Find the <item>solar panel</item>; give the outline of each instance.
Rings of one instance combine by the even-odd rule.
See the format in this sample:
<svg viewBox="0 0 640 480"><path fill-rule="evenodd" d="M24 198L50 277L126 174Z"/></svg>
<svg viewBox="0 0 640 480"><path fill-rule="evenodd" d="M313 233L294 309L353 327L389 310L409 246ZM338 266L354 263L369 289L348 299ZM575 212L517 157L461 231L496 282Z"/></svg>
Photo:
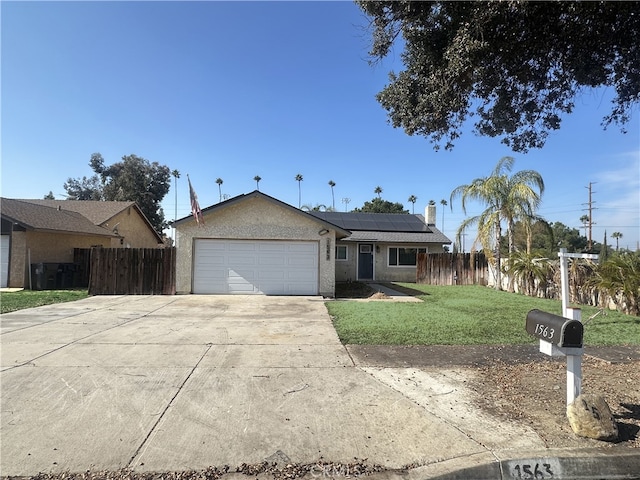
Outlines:
<svg viewBox="0 0 640 480"><path fill-rule="evenodd" d="M404 214L392 214L372 213L350 212L308 212L311 214L341 228L352 231L369 231L402 232L431 233L431 230L418 215Z"/></svg>

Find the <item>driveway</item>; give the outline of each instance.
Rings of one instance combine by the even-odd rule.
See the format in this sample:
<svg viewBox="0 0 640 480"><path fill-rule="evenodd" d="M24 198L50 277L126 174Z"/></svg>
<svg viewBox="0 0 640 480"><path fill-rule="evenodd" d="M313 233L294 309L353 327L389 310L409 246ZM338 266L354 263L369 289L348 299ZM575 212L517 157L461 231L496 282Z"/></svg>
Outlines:
<svg viewBox="0 0 640 480"><path fill-rule="evenodd" d="M309 463L323 460L348 463L357 458L392 468L465 457L489 461L495 458L483 440L474 440L458 426L450 424L443 415L433 414L406 396L376 378L379 374L356 367L346 349L340 344L321 297L221 296L97 296L74 302L20 311L1 316L1 475L33 475L39 472L78 471L129 467L139 471L166 471L258 463L264 460ZM527 432L499 433L505 444Z"/></svg>

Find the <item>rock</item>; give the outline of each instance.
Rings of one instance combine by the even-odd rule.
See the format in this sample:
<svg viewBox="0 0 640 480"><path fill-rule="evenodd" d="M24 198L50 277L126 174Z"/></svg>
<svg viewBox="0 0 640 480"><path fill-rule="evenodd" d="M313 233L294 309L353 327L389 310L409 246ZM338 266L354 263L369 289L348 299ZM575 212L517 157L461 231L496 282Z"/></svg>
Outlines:
<svg viewBox="0 0 640 480"><path fill-rule="evenodd" d="M584 394L577 397L574 402L567 407L567 417L574 433L579 436L601 440L605 440L612 441L618 439L618 428L610 409L603 396L592 394Z"/></svg>

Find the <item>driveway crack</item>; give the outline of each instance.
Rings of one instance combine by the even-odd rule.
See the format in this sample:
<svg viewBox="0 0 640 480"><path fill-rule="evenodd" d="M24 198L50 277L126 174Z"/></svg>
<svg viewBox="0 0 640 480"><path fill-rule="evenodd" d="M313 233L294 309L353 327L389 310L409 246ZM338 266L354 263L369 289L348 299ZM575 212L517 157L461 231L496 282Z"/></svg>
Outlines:
<svg viewBox="0 0 640 480"><path fill-rule="evenodd" d="M176 399L199 365L212 347L214 345L210 343L206 345L206 349L178 388L176 392L161 413L158 418L149 431L140 445L134 453L127 464L127 467L130 467L135 459L141 452L155 431L157 427L164 417L169 408L174 404Z"/></svg>

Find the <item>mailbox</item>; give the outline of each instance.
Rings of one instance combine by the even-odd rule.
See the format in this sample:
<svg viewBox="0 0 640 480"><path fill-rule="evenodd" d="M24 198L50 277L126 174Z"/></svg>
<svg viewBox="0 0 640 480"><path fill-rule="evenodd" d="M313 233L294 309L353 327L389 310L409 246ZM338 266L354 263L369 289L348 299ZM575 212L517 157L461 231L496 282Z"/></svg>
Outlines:
<svg viewBox="0 0 640 480"><path fill-rule="evenodd" d="M577 320L573 320L535 309L529 311L526 317L526 331L535 337L560 347L575 348L581 348L583 345L583 324Z"/></svg>

